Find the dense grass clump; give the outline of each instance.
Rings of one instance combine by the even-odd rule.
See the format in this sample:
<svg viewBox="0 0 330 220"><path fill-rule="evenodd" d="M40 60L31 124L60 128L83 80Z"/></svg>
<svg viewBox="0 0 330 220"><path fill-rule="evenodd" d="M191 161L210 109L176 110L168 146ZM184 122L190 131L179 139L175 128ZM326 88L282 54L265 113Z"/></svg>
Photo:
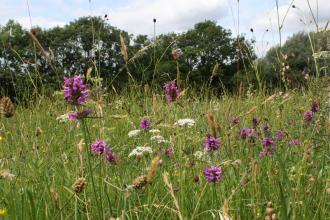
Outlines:
<svg viewBox="0 0 330 220"><path fill-rule="evenodd" d="M237 96L207 97L196 94L182 95L172 102L168 102L162 93L153 94L149 92L131 92L121 96L109 95L90 97L84 107L93 111L76 120L68 122L67 112L80 110L78 106L70 106L62 97L42 98L31 107L17 106L15 115L10 118L0 117L0 209L4 219L223 219L328 219L330 211L330 179L329 134L327 92L313 85L309 90L280 92L269 95L248 93Z"/></svg>

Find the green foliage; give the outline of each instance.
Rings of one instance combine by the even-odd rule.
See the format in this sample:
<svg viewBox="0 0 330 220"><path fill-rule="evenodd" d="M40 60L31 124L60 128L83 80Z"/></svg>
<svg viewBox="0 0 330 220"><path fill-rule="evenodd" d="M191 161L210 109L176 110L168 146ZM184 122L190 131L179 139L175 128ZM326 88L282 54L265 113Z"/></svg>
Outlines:
<svg viewBox="0 0 330 220"><path fill-rule="evenodd" d="M263 79L270 85L277 86L284 83L281 76L281 72L283 67L287 66L288 68L285 72L285 79L291 87L306 85L306 78L319 75L323 76L327 75L329 71L329 67L328 63L330 58L328 54L329 48L330 31L323 31L318 33L307 33L301 32L294 35L289 39L286 42L281 48L277 47L271 48L267 53L264 59L261 61L264 66Z"/></svg>
<svg viewBox="0 0 330 220"><path fill-rule="evenodd" d="M94 110L93 116L98 116L102 114L102 118L86 118L88 137L84 137L76 122L60 122L55 118L65 113L70 109L61 97L40 99L36 104L28 108L17 106L17 111L13 119L0 118L0 173L6 169L15 177L0 178L0 209L6 209L9 214L1 219L92 219L108 219L123 216L127 219L177 219L178 212L186 219L217 219L227 199L230 219L265 219L267 202L271 202L277 219L328 219L330 211L329 196L325 193L329 186L330 169L329 164L329 137L325 125L327 110L326 102L327 96L325 91L319 89L321 83L316 81L314 90L290 91L286 94L277 94L271 99L262 95L224 96L220 99L216 98L207 99L198 92L181 98L175 103L168 105L162 95L158 93L153 97L147 93L134 92L126 93L121 96L107 94L108 100L91 100L87 105ZM213 112L217 122L221 125L220 136L222 145L219 150L200 157L194 153L202 151L208 129L205 114L210 108ZM92 142L98 138L106 140L110 147L120 158L115 166L104 160L104 156L90 155L89 138ZM141 189L128 188L137 176L144 175L155 155L161 157L163 164L157 167L152 183ZM150 140L154 134L145 131L136 137L127 137L128 132L139 127L140 119L146 116L150 118L153 129L159 129L162 136L171 143L158 143ZM242 127L252 127L252 118L258 116L261 120L258 130L265 124L269 124L272 131L268 134L262 132L261 137L246 141L238 136ZM223 180L218 183L207 183L202 170L212 164L223 167ZM276 146L275 154L259 159L258 154L262 147L261 139L266 135L272 135ZM310 104L315 98L321 102L321 110L314 115L313 122L309 124L303 121L302 110L310 110ZM127 157L136 146L151 146L154 154L146 154L139 157ZM179 118L193 118L197 123L192 127L172 127ZM174 190L174 195L178 202L178 210L162 178L163 173L167 173ZM78 177L86 177L86 185L82 193L76 193L72 186ZM279 141L275 139L275 132L280 129L287 133L286 139ZM174 146L174 153L170 158L164 154L164 149L169 146ZM300 139L301 145L290 147L287 143L293 139ZM233 125L231 121L233 117L241 115L239 125ZM77 145L84 138L86 145ZM83 129L85 124L79 124ZM39 126L39 133L35 132Z"/></svg>
<svg viewBox="0 0 330 220"><path fill-rule="evenodd" d="M139 85L155 83L159 85L166 81L175 79L179 70L181 79L188 85L196 85L209 84L220 92L225 87L230 90L234 89L240 82L233 77L239 73L239 79L245 81L247 73L251 72L251 60L255 59L251 46L243 37L233 38L230 32L210 20L196 24L194 28L185 33L177 34L172 33L158 36L156 42L149 40L147 36L139 35L134 38L126 32L113 27L98 17L83 17L61 28L57 27L46 30L38 28L33 29L33 33L51 58L51 62L44 57L40 50L25 32L19 24L11 21L1 28L0 37L2 44L0 51L0 58L5 61L0 63L0 81L6 82L3 92L12 96L18 96L13 94L13 84L9 83L8 78L13 75L15 80L21 75L35 94L59 88L64 75L84 74L89 67L93 67L92 75L103 78L107 88L115 87L121 89L127 86L131 77ZM124 38L130 62L126 66L120 50L120 32ZM179 60L175 61L171 55L174 48L180 48L183 53ZM213 73L214 65L219 65L218 72ZM212 82L209 81L212 75Z"/></svg>

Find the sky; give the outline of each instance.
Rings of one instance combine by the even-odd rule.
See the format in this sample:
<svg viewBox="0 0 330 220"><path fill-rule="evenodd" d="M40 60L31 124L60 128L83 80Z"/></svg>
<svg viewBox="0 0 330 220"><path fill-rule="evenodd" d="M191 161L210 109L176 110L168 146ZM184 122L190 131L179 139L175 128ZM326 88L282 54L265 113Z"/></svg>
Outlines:
<svg viewBox="0 0 330 220"><path fill-rule="evenodd" d="M259 56L263 56L270 47L280 43L278 19L282 25L281 34L282 43L294 33L301 31L311 31L316 29L316 22L322 29L330 19L330 0L4 0L0 0L1 9L0 12L0 25L5 25L9 19L13 19L18 22L24 27L28 29L34 26L40 26L44 28L50 28L56 26L62 26L82 16L103 16L107 14L111 25L117 27L135 35L140 34L146 34L153 37L153 18L157 18L156 27L156 34L163 34L171 32L183 32L193 28L194 24L206 20L213 20L225 28L231 30L234 36L238 34L243 34L249 39L254 39L256 52ZM276 1L278 2L278 7L276 7ZM253 32L249 31L252 27ZM278 10L279 20L277 15Z"/></svg>

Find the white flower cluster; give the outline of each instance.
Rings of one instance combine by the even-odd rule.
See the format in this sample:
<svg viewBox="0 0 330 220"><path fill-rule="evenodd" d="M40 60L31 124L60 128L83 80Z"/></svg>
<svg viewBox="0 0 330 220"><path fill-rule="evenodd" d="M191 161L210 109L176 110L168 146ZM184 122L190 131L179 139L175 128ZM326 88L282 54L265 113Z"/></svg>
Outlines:
<svg viewBox="0 0 330 220"><path fill-rule="evenodd" d="M137 147L131 151L131 153L127 156L129 157L136 156L140 156L145 153L150 153L150 154L152 153L152 149L149 147L145 147L139 146Z"/></svg>
<svg viewBox="0 0 330 220"><path fill-rule="evenodd" d="M141 129L135 129L137 130L132 130L128 132L128 136L130 137L134 137L139 135L142 131ZM156 129L153 129L149 130L149 133L154 134L159 134L160 132L160 130Z"/></svg>
<svg viewBox="0 0 330 220"><path fill-rule="evenodd" d="M152 141L154 141L160 144L161 143L169 143L169 141L168 140L164 140L166 139L162 136L160 135L157 135L153 136L149 139Z"/></svg>
<svg viewBox="0 0 330 220"><path fill-rule="evenodd" d="M69 121L69 117L68 114L64 114L59 116L55 119L58 121L62 123L68 122Z"/></svg>
<svg viewBox="0 0 330 220"><path fill-rule="evenodd" d="M130 137L134 137L139 135L140 134L142 130L138 129L134 130L132 130L128 132L128 136Z"/></svg>
<svg viewBox="0 0 330 220"><path fill-rule="evenodd" d="M175 127L180 127L188 125L186 126L190 127L194 126L196 122L195 121L195 120L187 118L183 119L180 119L175 123L174 124Z"/></svg>

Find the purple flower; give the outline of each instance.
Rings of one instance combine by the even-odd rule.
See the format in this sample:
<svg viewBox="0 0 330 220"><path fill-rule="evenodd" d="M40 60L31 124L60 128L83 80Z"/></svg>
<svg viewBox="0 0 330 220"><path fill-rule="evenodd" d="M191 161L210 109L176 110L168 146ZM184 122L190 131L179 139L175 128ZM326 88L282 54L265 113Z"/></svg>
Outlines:
<svg viewBox="0 0 330 220"><path fill-rule="evenodd" d="M232 124L235 125L239 124L240 122L240 118L238 117L234 117L232 120Z"/></svg>
<svg viewBox="0 0 330 220"><path fill-rule="evenodd" d="M104 146L105 154L105 158L109 163L116 164L118 160L118 158L116 154L111 150L107 144Z"/></svg>
<svg viewBox="0 0 330 220"><path fill-rule="evenodd" d="M172 82L165 83L163 88L165 89L165 96L168 102L172 102L175 101L178 96L179 96L180 92L178 87L175 81L170 81Z"/></svg>
<svg viewBox="0 0 330 220"><path fill-rule="evenodd" d="M311 111L307 111L305 112L304 113L304 120L309 123L313 120L313 112Z"/></svg>
<svg viewBox="0 0 330 220"><path fill-rule="evenodd" d="M106 148L109 148L109 146L105 141L97 139L94 144L91 145L91 150L93 154L100 155L103 153Z"/></svg>
<svg viewBox="0 0 330 220"><path fill-rule="evenodd" d="M320 103L316 101L313 101L311 106L311 110L313 113L317 113L320 109Z"/></svg>
<svg viewBox="0 0 330 220"><path fill-rule="evenodd" d="M269 125L268 124L264 124L263 126L262 124L262 129L266 132L270 132L270 128L271 129Z"/></svg>
<svg viewBox="0 0 330 220"><path fill-rule="evenodd" d="M262 143L263 146L263 150L259 153L259 157L264 157L268 155L273 154L275 151L275 145L273 141L272 137L266 137L268 138L263 138Z"/></svg>
<svg viewBox="0 0 330 220"><path fill-rule="evenodd" d="M93 112L92 111L91 109L85 109L79 112L70 112L68 115L68 117L70 121L74 121L85 118L86 117Z"/></svg>
<svg viewBox="0 0 330 220"><path fill-rule="evenodd" d="M82 80L80 75L76 75L75 77L69 78L65 77L64 80L63 90L64 92L64 98L69 102L74 105L80 105L85 104L89 95L85 85L84 84L83 80Z"/></svg>
<svg viewBox="0 0 330 220"><path fill-rule="evenodd" d="M274 143L272 137L265 137L267 138L263 138L262 143L263 146L266 147L271 147L276 145Z"/></svg>
<svg viewBox="0 0 330 220"><path fill-rule="evenodd" d="M284 139L286 137L286 133L284 131L280 130L278 130L275 135L277 140L279 140L279 141Z"/></svg>
<svg viewBox="0 0 330 220"><path fill-rule="evenodd" d="M209 134L207 134L204 146L205 151L211 151L219 149L221 144L220 142L220 138L218 138L214 137Z"/></svg>
<svg viewBox="0 0 330 220"><path fill-rule="evenodd" d="M208 167L204 169L204 175L207 181L210 182L217 183L215 182L220 182L222 178L222 171L221 167L211 166L212 167Z"/></svg>
<svg viewBox="0 0 330 220"><path fill-rule="evenodd" d="M289 145L290 147L300 145L300 141L297 139L293 139L289 141Z"/></svg>
<svg viewBox="0 0 330 220"><path fill-rule="evenodd" d="M151 124L150 120L146 119L142 119L140 123L140 128L143 129L147 130L150 129L151 125Z"/></svg>
<svg viewBox="0 0 330 220"><path fill-rule="evenodd" d="M254 133L254 129L248 128L242 128L240 132L240 136L244 139L245 139L249 137L253 136Z"/></svg>
<svg viewBox="0 0 330 220"><path fill-rule="evenodd" d="M169 157L172 156L174 152L174 148L173 147L169 147L165 149L165 155Z"/></svg>

